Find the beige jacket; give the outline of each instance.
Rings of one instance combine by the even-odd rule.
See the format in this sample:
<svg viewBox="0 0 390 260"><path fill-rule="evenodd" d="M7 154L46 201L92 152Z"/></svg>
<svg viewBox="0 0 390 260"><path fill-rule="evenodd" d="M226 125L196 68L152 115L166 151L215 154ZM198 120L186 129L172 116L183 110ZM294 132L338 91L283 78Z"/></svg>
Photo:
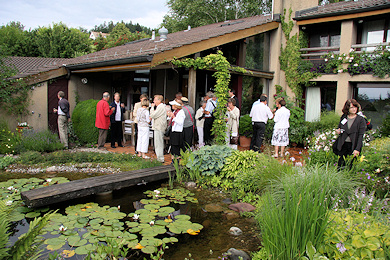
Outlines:
<svg viewBox="0 0 390 260"><path fill-rule="evenodd" d="M138 103L135 103L133 111L133 116L134 122L138 124L137 115L137 110L142 107L141 104L141 102L136 102Z"/></svg>
<svg viewBox="0 0 390 260"><path fill-rule="evenodd" d="M240 115L240 111L237 107L233 107L235 108L231 111L228 111L229 116L227 124L227 130L232 133L238 133L239 121Z"/></svg>
<svg viewBox="0 0 390 260"><path fill-rule="evenodd" d="M150 109L150 116L152 119L152 129L155 130L164 132L166 130L167 126L167 119L165 104L161 103L156 108L156 109L152 107Z"/></svg>

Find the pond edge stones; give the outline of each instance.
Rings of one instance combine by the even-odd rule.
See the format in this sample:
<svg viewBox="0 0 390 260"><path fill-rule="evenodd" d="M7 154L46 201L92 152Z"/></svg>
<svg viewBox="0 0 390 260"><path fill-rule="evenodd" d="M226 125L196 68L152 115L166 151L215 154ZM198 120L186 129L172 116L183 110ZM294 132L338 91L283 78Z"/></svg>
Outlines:
<svg viewBox="0 0 390 260"><path fill-rule="evenodd" d="M227 252L227 255L230 260L250 260L251 258L246 252L242 250L238 250L234 248L230 248Z"/></svg>
<svg viewBox="0 0 390 260"><path fill-rule="evenodd" d="M240 228L236 227L232 227L229 229L229 233L234 236L237 236L242 235L243 232Z"/></svg>

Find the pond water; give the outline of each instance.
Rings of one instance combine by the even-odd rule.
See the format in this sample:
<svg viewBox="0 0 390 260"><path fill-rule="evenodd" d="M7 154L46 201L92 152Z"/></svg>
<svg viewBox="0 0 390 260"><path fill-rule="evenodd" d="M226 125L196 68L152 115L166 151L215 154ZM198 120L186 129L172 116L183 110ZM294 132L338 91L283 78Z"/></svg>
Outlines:
<svg viewBox="0 0 390 260"><path fill-rule="evenodd" d="M193 236L186 234L177 236L179 242L172 244L168 244L169 248L165 252L164 259L174 260L192 259L217 259L231 247L249 252L259 250L260 241L259 236L260 232L254 219L241 217L228 209L228 205L223 202L227 195L216 190L202 189L196 189L192 191L200 203L189 203L174 206L177 212L191 216L191 222L202 224L204 227L197 236ZM66 207L82 203L93 202L97 203L101 206L107 205L113 207L120 206L120 211L127 214L136 211L135 204L142 199L146 198L145 191L168 186L163 182L155 182L144 185L130 187L103 195L91 196L54 205L49 208L54 209L59 209L59 213L64 213ZM13 226L14 234L10 241L15 242L18 236L24 233L28 230L28 224L25 219L18 222ZM239 236L233 236L229 234L229 229L233 227L239 227L244 233ZM148 258L146 254L137 254L129 259L139 259ZM208 212L205 208L217 208L217 212ZM71 259L84 259L84 257L79 255L74 255ZM49 251L44 251L42 259L46 259ZM70 249L69 246L64 246L61 250L66 249Z"/></svg>

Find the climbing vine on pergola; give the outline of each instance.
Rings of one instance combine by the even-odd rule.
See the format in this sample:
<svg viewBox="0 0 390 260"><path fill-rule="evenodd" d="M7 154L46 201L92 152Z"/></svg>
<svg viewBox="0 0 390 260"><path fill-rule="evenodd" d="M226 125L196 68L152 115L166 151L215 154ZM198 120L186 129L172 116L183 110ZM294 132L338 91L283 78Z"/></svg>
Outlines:
<svg viewBox="0 0 390 260"><path fill-rule="evenodd" d="M212 74L216 79L216 85L214 86L214 90L218 100L217 105L213 114L215 118L212 129L212 132L215 136L214 143L221 145L225 144L226 128L226 123L225 119L227 110L227 103L229 87L229 83L231 78L231 71L242 73L246 73L248 71L243 68L239 67L233 67L227 60L223 55L222 51L219 51L215 54L211 54L204 57L199 57L195 59L191 58L187 58L179 60L175 59L171 62L174 66L206 70L217 70Z"/></svg>

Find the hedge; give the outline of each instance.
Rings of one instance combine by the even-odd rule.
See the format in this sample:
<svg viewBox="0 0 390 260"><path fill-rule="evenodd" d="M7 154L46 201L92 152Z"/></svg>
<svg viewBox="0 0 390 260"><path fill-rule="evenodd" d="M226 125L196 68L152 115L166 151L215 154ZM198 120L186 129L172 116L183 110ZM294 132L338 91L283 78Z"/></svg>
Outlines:
<svg viewBox="0 0 390 260"><path fill-rule="evenodd" d="M75 108L72 115L72 120L75 133L79 139L81 143L96 143L98 139L98 130L95 126L96 112L96 107L99 100L90 99L90 100L83 101L78 103Z"/></svg>

